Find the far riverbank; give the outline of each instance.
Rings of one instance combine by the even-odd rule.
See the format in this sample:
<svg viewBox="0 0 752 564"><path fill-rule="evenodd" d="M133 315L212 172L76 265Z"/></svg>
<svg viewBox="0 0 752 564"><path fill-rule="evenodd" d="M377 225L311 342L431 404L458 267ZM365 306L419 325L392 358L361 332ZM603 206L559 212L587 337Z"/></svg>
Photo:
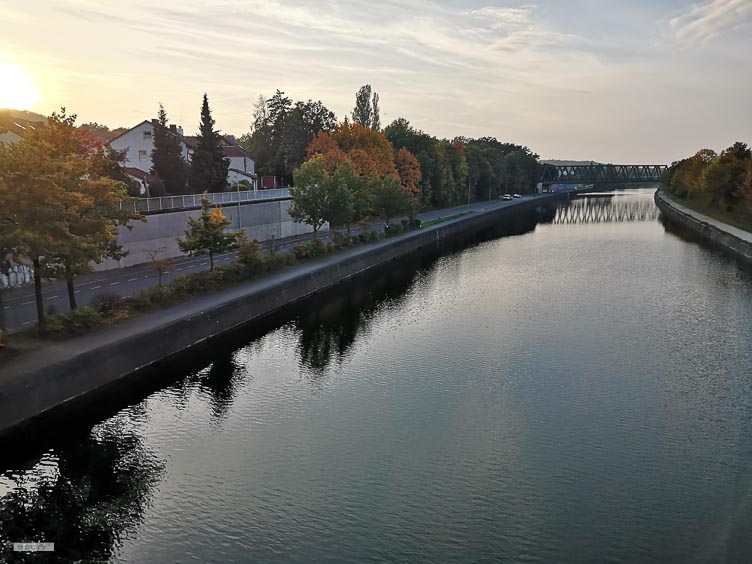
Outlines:
<svg viewBox="0 0 752 564"><path fill-rule="evenodd" d="M722 222L680 204L672 200L659 190L655 195L656 204L664 215L671 221L687 228L696 233L709 243L747 262L752 264L752 233Z"/></svg>

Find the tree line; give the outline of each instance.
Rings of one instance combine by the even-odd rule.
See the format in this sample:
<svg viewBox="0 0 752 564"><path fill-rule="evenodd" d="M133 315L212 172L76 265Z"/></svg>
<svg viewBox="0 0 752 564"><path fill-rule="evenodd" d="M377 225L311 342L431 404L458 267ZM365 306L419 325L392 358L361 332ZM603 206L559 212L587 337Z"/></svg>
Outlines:
<svg viewBox="0 0 752 564"><path fill-rule="evenodd" d="M752 222L752 151L745 143L737 142L719 153L709 149L702 149L692 156L673 163L664 177L664 185L669 192L680 198L704 200L708 208L720 210L727 213L743 215Z"/></svg>

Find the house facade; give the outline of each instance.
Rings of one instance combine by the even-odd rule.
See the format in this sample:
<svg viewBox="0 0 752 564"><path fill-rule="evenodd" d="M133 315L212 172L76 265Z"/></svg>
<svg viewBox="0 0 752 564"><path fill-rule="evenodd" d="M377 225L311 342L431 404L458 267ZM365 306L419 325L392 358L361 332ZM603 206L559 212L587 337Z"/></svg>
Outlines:
<svg viewBox="0 0 752 564"><path fill-rule="evenodd" d="M109 142L109 146L118 151L125 151L126 157L125 166L130 169L137 169L145 173L149 174L153 166L152 155L154 148L154 134L156 128L162 127L156 119L149 121L147 119ZM245 179L257 190L257 184L255 174L255 162L252 156L230 138L223 138L223 148L224 156L230 160L230 164L227 179L228 187L234 186ZM180 142L182 156L188 163L198 143L198 138L193 136L184 136L182 128L170 124L169 133L177 137Z"/></svg>

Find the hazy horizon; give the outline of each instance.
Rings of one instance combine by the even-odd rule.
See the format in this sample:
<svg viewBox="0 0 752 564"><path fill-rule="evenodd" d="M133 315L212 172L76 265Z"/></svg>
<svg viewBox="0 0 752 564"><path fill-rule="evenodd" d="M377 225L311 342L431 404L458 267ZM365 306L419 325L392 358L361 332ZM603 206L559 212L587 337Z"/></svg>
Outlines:
<svg viewBox="0 0 752 564"><path fill-rule="evenodd" d="M737 140L750 141L752 76L745 70L752 55L752 3L741 0L667 0L659 6L647 0L636 0L627 7L613 0L542 1L535 5L518 2L413 1L408 3L331 0L315 6L300 2L219 1L207 6L196 0L187 0L177 7L159 7L140 1L116 9L91 0L32 0L22 5L0 0L0 15L7 24L0 45L0 69L16 68L23 76L6 71L2 79L11 85L29 78L27 100L38 97L27 109L46 114L64 105L83 122L94 121L113 127L130 127L155 116L161 101L170 119L191 134L197 130L202 93L207 91L218 128L236 136L247 132L258 95L271 96L278 88L291 98L320 100L342 120L352 110L356 90L367 82L380 94L383 126L400 116L436 137L489 136L526 145L546 159L585 160L626 163L668 163L705 147L720 150Z"/></svg>

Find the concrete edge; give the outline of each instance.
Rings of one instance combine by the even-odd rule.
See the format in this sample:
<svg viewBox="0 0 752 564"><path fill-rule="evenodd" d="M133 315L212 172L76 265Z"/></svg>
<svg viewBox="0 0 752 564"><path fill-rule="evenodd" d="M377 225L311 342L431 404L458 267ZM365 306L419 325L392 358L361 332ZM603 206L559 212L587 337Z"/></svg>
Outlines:
<svg viewBox="0 0 752 564"><path fill-rule="evenodd" d="M706 222L692 214L679 209L664 195L660 191L656 191L654 198L657 206L668 219L696 233L709 243L729 253L752 265L752 243L744 240L729 232L723 230L716 226Z"/></svg>

